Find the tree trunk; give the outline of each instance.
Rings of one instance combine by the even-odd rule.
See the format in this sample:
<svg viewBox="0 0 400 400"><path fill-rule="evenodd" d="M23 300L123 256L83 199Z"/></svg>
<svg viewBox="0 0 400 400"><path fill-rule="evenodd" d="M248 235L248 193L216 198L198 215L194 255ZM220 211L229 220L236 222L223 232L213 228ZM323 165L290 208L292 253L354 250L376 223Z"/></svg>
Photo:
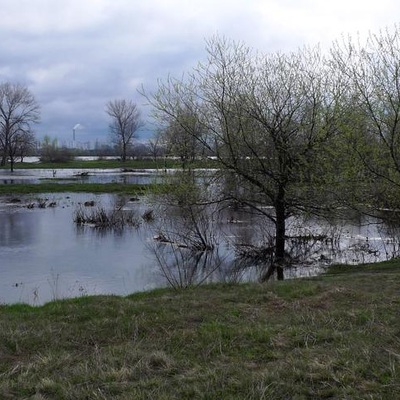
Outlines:
<svg viewBox="0 0 400 400"><path fill-rule="evenodd" d="M284 276L283 267L285 255L285 246L286 224L286 217L285 196L285 192L284 187L280 186L278 192L278 194L275 206L276 213L275 242L275 258L274 263L276 268L278 280L283 280Z"/></svg>
<svg viewBox="0 0 400 400"><path fill-rule="evenodd" d="M13 149L11 144L10 144L8 152L10 161L10 171L13 172L14 172L14 162L15 162L14 158L14 154Z"/></svg>
<svg viewBox="0 0 400 400"><path fill-rule="evenodd" d="M277 276L278 280L283 280L284 276L283 267L285 255L285 241L286 225L285 208L283 205L282 209L277 209L276 222L276 231L275 258L274 262L276 266Z"/></svg>
<svg viewBox="0 0 400 400"><path fill-rule="evenodd" d="M125 143L123 143L122 150L122 155L121 159L123 163L124 162L126 161L126 147L127 147Z"/></svg>
<svg viewBox="0 0 400 400"><path fill-rule="evenodd" d="M276 271L278 280L284 280L284 271L283 267L284 263L285 255L286 218L285 193L284 187L283 186L279 188L278 193L275 204L275 211L276 215L275 226L275 251L274 258L271 264L261 279L263 281L268 281L275 272Z"/></svg>
<svg viewBox="0 0 400 400"><path fill-rule="evenodd" d="M5 166L7 161L7 148L9 147L5 147L3 150L3 154L1 156L1 160L0 164L1 166Z"/></svg>

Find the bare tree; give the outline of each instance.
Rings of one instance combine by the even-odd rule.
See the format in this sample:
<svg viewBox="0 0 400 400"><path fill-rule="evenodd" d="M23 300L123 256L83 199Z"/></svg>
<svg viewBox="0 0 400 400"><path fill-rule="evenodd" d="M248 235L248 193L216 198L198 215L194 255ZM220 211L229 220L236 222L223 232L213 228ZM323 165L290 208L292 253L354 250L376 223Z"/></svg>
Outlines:
<svg viewBox="0 0 400 400"><path fill-rule="evenodd" d="M220 233L217 228L218 220L218 211L217 206L212 207L204 200L212 196L206 187L200 187L194 184L186 172L182 171L175 176L172 181L179 181L180 185L173 185L168 192L157 196L155 208L158 217L153 225L155 242L149 246L153 254L162 274L173 288L181 288L199 284L211 278L221 267L224 261L218 250L217 243L221 240Z"/></svg>
<svg viewBox="0 0 400 400"><path fill-rule="evenodd" d="M35 150L36 142L34 134L31 132L23 132L17 135L14 141L12 148L12 157L10 154L10 157L13 161L16 156L20 159L20 162L23 162L24 158L25 157L30 154Z"/></svg>
<svg viewBox="0 0 400 400"><path fill-rule="evenodd" d="M110 130L113 142L119 147L122 162L126 161L128 151L139 129L143 126L143 122L140 116L140 112L137 106L133 101L123 99L121 100L117 100L109 101L106 105L106 113L111 117Z"/></svg>
<svg viewBox="0 0 400 400"><path fill-rule="evenodd" d="M279 279L283 279L283 267L285 263L286 220L301 209L313 210L320 207L328 161L324 155L324 149L332 143L336 133L336 111L340 96L339 87L332 82L319 49L306 49L290 54L278 54L257 55L244 45L219 38L212 38L208 43L208 62L199 65L185 80L169 79L166 83L161 82L158 91L148 98L156 110L155 117L162 121L175 121L189 137L195 138L208 152L217 158L225 175L232 175L237 187L241 187L239 199L236 193L225 193L225 198L231 198L249 207L274 224L275 230L274 258L265 275L266 279L276 271ZM195 116L197 124L189 123L182 116L181 109L190 110L190 116Z"/></svg>
<svg viewBox="0 0 400 400"><path fill-rule="evenodd" d="M162 136L162 131L158 131L154 133L153 137L148 140L147 142L147 146L149 150L149 152L154 162L155 161L156 162L160 156L165 156L165 148Z"/></svg>
<svg viewBox="0 0 400 400"><path fill-rule="evenodd" d="M19 84L12 84L8 82L0 84L0 137L1 165L5 165L9 157L11 164L11 170L13 170L15 156L17 151L18 145L24 137L29 137L32 133L32 124L39 122L39 106L31 92L25 87Z"/></svg>

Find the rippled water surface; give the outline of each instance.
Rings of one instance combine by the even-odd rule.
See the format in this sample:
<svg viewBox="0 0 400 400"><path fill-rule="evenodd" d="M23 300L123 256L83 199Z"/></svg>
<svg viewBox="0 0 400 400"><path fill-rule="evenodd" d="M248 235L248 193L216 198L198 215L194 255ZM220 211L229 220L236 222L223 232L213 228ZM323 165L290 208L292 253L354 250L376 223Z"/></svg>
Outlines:
<svg viewBox="0 0 400 400"><path fill-rule="evenodd" d="M69 183L73 182L92 183L105 183L140 184L149 184L160 175L160 171L156 170L147 170L137 171L131 170L125 171L118 169L62 169L17 169L12 173L7 170L0 170L0 184L11 184L32 183L36 184L43 182L50 181L54 183Z"/></svg>
<svg viewBox="0 0 400 400"><path fill-rule="evenodd" d="M32 304L41 304L54 299L96 294L113 294L124 295L167 285L166 277L161 271L150 249L154 247L154 231L150 224L143 223L137 228L126 227L123 231L97 229L91 226L77 226L73 221L75 213L87 200L111 209L118 202L127 210L135 211L139 217L148 208L144 202L126 198L121 202L121 197L116 195L62 194L23 195L16 198L9 196L0 197L0 303L26 302ZM329 228L328 236L335 237L335 244L324 245L321 240L307 247L307 260L285 272L287 277L314 275L318 273L330 262L361 263L379 261L399 254L397 235L363 217ZM229 210L223 215L218 227L225 238L218 243L225 260L220 272L213 275L213 280L224 279L229 275L230 263L233 259L232 243L244 243L254 236L257 221L247 214ZM312 231L327 232L327 228L314 221L293 220L288 223L288 234L299 234L306 238ZM292 246L293 239L288 239L288 246L294 255L300 249ZM47 208L38 208L40 202L46 202ZM253 280L255 276L249 273L244 278Z"/></svg>
<svg viewBox="0 0 400 400"><path fill-rule="evenodd" d="M111 293L126 294L152 288L163 284L162 278L146 255L145 246L151 232L145 229L127 228L123 233L116 231L102 231L89 226L79 227L73 223L73 213L80 203L90 200L103 204L110 204L114 196L82 194L44 194L48 201L58 203L54 208L39 208L29 209L18 204L7 203L7 198L3 198L0 209L0 302L7 303L21 302L42 303L51 299L99 293ZM37 201L33 196L29 200L25 197L21 200L25 203ZM138 208L140 204L127 202L127 207Z"/></svg>

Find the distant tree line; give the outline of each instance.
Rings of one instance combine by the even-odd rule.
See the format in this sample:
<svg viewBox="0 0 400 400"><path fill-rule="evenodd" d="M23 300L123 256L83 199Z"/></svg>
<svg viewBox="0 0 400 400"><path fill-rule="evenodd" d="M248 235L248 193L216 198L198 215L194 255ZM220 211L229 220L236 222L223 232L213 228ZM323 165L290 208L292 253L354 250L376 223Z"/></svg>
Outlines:
<svg viewBox="0 0 400 400"><path fill-rule="evenodd" d="M15 162L18 158L22 161L25 156L29 154L40 155L41 160L47 162L65 162L74 157L74 151L65 147L58 145L57 139L52 139L46 135L38 150L32 127L40 121L40 108L34 96L26 86L6 82L0 84L0 161L1 167L9 163L12 172ZM110 118L110 137L112 146L105 146L97 151L110 154L118 154L123 162L133 154L134 141L137 137L137 132L144 124L140 116L140 112L136 104L130 100L121 99L110 101L106 104L106 112Z"/></svg>
<svg viewBox="0 0 400 400"><path fill-rule="evenodd" d="M40 151L39 153L41 162L55 163L59 163L71 161L74 156L73 150L62 146L60 148L58 145L57 139L51 139L47 134L42 141Z"/></svg>

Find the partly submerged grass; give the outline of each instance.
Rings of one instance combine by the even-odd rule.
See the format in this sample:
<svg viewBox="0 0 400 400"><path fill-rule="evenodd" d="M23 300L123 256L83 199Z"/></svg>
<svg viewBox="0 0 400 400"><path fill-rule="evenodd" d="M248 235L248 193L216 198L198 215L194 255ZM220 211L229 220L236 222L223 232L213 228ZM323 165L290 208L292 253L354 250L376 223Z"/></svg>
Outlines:
<svg viewBox="0 0 400 400"><path fill-rule="evenodd" d="M396 262L387 270L378 270L379 265L354 273L350 271L309 279L286 281L266 284L212 285L184 291L160 290L132 295L125 298L110 296L87 297L50 303L37 308L21 305L0 307L0 398L63 399L321 399L325 398L350 399L400 399L400 263Z"/></svg>
<svg viewBox="0 0 400 400"><path fill-rule="evenodd" d="M56 169L60 168L69 169L73 168L84 169L96 168L101 169L110 169L114 168L129 169L160 169L181 168L182 164L177 160L169 159L165 160L161 158L157 160L128 160L124 162L117 160L106 160L102 159L96 160L76 160L60 163L44 163L40 162L30 163L25 162L21 163L17 163L13 166L16 170L21 169ZM190 163L190 168L215 168L218 162L211 160L199 160ZM9 165L0 167L0 169L10 169Z"/></svg>
<svg viewBox="0 0 400 400"><path fill-rule="evenodd" d="M397 272L400 265L400 259L394 259L376 264L377 263L368 264L352 265L354 266L343 264L337 264L330 266L328 270L326 271L326 275L335 275L340 274L347 273L351 272L352 274L357 273L368 273L366 272L375 273L389 272L392 271Z"/></svg>
<svg viewBox="0 0 400 400"><path fill-rule="evenodd" d="M73 183L58 183L44 182L46 183L34 184L14 184L0 185L0 195L5 194L9 195L16 194L45 193L85 192L90 193L116 193L135 194L146 191L153 190L153 185L128 184L114 183L83 183L79 182Z"/></svg>
<svg viewBox="0 0 400 400"><path fill-rule="evenodd" d="M161 160L154 161L150 160L127 160L125 163L118 160L105 160L100 159L98 160L73 160L66 162L59 163L41 162L27 163L29 162L18 163L14 166L16 170L21 169L53 169L64 168L68 169L75 168L81 169L88 168L98 168L102 169L117 168L152 169L157 169L166 167L171 168L177 165L175 161L168 161L165 163ZM9 169L9 165L5 165L2 169Z"/></svg>

